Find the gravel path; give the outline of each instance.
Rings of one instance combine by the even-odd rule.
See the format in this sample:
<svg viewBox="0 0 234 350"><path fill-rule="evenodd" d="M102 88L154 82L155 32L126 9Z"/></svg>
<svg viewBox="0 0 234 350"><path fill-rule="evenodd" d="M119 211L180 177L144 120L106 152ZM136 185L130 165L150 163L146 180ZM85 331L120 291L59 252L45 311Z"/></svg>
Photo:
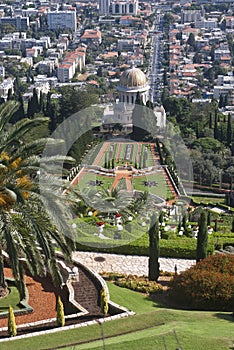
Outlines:
<svg viewBox="0 0 234 350"><path fill-rule="evenodd" d="M80 261L89 267L93 268L98 272L114 272L130 274L134 274L139 276L148 274L148 257L142 256L120 255L114 254L82 252L73 252L73 258ZM160 265L160 269L169 272L173 272L176 264L178 273L187 269L195 264L195 260L180 259L164 258L159 258Z"/></svg>

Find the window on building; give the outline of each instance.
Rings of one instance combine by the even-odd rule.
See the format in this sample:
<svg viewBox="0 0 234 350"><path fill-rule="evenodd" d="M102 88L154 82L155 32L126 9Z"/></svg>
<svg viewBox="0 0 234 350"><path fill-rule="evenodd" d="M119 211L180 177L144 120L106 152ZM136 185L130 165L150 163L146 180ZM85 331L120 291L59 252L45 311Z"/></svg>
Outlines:
<svg viewBox="0 0 234 350"><path fill-rule="evenodd" d="M119 13L119 4L116 4L115 7L115 13Z"/></svg>

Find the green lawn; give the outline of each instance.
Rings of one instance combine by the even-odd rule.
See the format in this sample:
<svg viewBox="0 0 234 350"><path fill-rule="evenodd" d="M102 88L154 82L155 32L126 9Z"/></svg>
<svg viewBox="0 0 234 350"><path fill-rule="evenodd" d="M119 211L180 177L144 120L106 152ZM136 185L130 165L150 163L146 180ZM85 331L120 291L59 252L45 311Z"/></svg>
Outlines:
<svg viewBox="0 0 234 350"><path fill-rule="evenodd" d="M134 177L133 180L133 188L139 191L146 191L158 196L159 196L165 199L172 194L168 185L162 173L155 173L155 174L144 176L138 177ZM155 181L158 183L156 186L144 186L144 181L150 182Z"/></svg>
<svg viewBox="0 0 234 350"><path fill-rule="evenodd" d="M12 306L14 310L16 310L20 309L19 305L20 299L19 293L16 287L11 285L10 288L10 292L8 296L4 298L0 299L0 312L4 312L8 311L9 304L10 305Z"/></svg>
<svg viewBox="0 0 234 350"><path fill-rule="evenodd" d="M107 350L130 349L152 350L150 349L165 350L164 341L169 350L175 350L178 346L174 332L175 331L183 349L190 350L228 350L233 346L234 336L234 322L229 313L219 312L185 311L166 308L159 304L154 302L144 295L118 287L109 283L109 286L112 300L136 312L135 316L105 323L103 326L103 331L106 338L105 343ZM102 340L96 340L101 338L101 330L99 325L93 326L62 332L9 342L1 343L1 350L42 349L57 348L69 344L69 346L63 348L72 350L77 349L103 349L103 345Z"/></svg>
<svg viewBox="0 0 234 350"><path fill-rule="evenodd" d="M197 196L193 196L191 197L195 202L199 203L208 204L225 204L225 198L215 197L211 197Z"/></svg>
<svg viewBox="0 0 234 350"><path fill-rule="evenodd" d="M95 189L98 191L101 187L101 186L106 189L110 189L111 186L114 180L114 175L113 177L109 176L104 176L89 172L86 172L81 178L78 183L77 186L81 191L86 189L88 188L86 187ZM96 180L101 181L104 183L100 186L92 186L90 185L90 181L95 182Z"/></svg>

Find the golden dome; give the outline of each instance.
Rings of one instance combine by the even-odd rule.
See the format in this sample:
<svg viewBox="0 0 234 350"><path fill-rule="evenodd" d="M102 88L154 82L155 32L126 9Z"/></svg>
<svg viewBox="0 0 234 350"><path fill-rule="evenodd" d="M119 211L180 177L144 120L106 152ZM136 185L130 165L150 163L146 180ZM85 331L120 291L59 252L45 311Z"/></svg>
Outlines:
<svg viewBox="0 0 234 350"><path fill-rule="evenodd" d="M123 72L123 73L120 78L120 84L118 84L122 87L127 87L129 88L136 87L138 88L146 86L147 84L146 76L145 75L139 68L133 67L134 68L130 68Z"/></svg>

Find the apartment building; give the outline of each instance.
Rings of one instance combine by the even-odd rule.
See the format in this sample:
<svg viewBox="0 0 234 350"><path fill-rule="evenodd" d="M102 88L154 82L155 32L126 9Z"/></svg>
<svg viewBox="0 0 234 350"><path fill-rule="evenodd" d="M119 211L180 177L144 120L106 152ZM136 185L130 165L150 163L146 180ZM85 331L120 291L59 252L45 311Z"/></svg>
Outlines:
<svg viewBox="0 0 234 350"><path fill-rule="evenodd" d="M1 17L0 19L0 23L1 27L5 25L10 25L14 26L17 30L23 31L27 31L29 28L29 18L27 17L18 16L16 17Z"/></svg>
<svg viewBox="0 0 234 350"><path fill-rule="evenodd" d="M54 11L48 12L47 16L48 26L50 30L63 29L68 29L74 31L77 29L77 24L76 11L75 9L71 11Z"/></svg>

